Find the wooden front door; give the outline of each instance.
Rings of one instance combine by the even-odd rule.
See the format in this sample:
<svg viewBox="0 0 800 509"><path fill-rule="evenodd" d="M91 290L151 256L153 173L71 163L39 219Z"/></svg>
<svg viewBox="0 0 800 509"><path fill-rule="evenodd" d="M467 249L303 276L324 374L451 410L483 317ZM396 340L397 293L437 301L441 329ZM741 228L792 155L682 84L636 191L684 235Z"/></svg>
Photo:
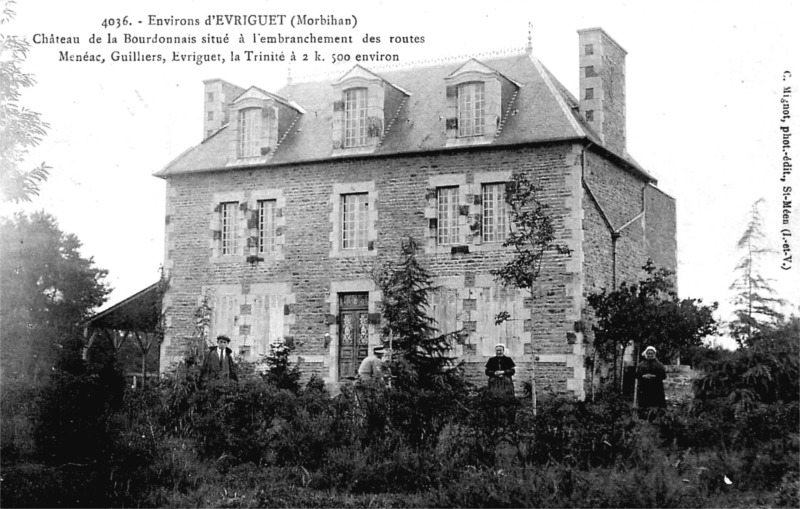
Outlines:
<svg viewBox="0 0 800 509"><path fill-rule="evenodd" d="M368 313L368 293L350 293L339 295L339 378L356 376L358 368L361 362L368 354L368 324L369 320Z"/></svg>

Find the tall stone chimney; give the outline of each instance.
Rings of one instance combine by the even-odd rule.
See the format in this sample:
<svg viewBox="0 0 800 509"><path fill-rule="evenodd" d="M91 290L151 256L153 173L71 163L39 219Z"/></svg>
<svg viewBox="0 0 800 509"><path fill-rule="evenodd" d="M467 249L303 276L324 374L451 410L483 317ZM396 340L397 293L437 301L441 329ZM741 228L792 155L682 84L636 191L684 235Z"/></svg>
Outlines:
<svg viewBox="0 0 800 509"><path fill-rule="evenodd" d="M210 79L203 82L205 87L204 96L204 105L203 112L204 118L202 139L204 140L223 126L229 122L229 106L232 101L244 92L244 89L220 79Z"/></svg>
<svg viewBox="0 0 800 509"><path fill-rule="evenodd" d="M582 116L601 138L605 146L620 155L626 153L626 112L625 89L625 57L627 52L601 28L579 29L579 64L580 68L579 91L579 109Z"/></svg>

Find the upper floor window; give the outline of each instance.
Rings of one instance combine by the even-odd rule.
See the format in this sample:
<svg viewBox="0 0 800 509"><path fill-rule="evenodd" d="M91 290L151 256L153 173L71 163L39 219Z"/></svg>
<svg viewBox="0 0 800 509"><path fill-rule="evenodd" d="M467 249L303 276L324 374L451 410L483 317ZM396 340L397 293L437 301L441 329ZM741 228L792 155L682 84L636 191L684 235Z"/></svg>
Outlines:
<svg viewBox="0 0 800 509"><path fill-rule="evenodd" d="M344 92L344 148L363 146L367 144L368 125L367 118L367 88L354 88Z"/></svg>
<svg viewBox="0 0 800 509"><path fill-rule="evenodd" d="M262 130L262 110L259 108L248 108L240 111L239 116L239 138L240 145L239 147L240 157L255 157L260 156L259 135Z"/></svg>
<svg viewBox="0 0 800 509"><path fill-rule="evenodd" d="M448 245L458 243L459 238L458 221L458 209L459 205L458 201L459 187L455 186L452 187L441 187L436 189L437 205L437 245Z"/></svg>
<svg viewBox="0 0 800 509"><path fill-rule="evenodd" d="M237 245L237 220L238 202L224 202L220 204L220 224L221 228L220 241L220 251L222 255L231 255L236 253Z"/></svg>
<svg viewBox="0 0 800 509"><path fill-rule="evenodd" d="M507 219L505 193L505 183L482 184L482 238L483 242L501 242L505 241L507 232Z"/></svg>
<svg viewBox="0 0 800 509"><path fill-rule="evenodd" d="M480 82L462 84L458 88L458 132L459 137L480 136L484 135L484 109L485 105L484 96L484 83Z"/></svg>
<svg viewBox="0 0 800 509"><path fill-rule="evenodd" d="M257 202L258 224L257 232L258 240L258 253L270 254L276 252L276 200L260 200Z"/></svg>
<svg viewBox="0 0 800 509"><path fill-rule="evenodd" d="M588 44L584 45L584 54L587 55L593 55L594 53L594 51L593 44Z"/></svg>
<svg viewBox="0 0 800 509"><path fill-rule="evenodd" d="M342 239L342 250L366 249L368 245L368 193L342 194L341 201L342 221L341 225Z"/></svg>

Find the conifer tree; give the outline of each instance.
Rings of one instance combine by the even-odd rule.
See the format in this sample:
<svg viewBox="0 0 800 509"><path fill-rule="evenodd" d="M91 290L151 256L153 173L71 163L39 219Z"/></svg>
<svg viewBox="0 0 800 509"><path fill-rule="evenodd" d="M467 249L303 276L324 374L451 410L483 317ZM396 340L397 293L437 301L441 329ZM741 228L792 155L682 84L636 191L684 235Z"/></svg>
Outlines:
<svg viewBox="0 0 800 509"><path fill-rule="evenodd" d="M737 276L729 288L736 292L733 302L736 307L735 314L736 318L729 324L731 334L740 346L751 346L754 338L762 333L765 327L771 326L783 319L783 315L777 308L785 304L784 300L776 297L776 292L771 285L771 280L763 276L760 271L762 259L775 252L766 245L766 239L760 207L764 200L761 198L752 204L747 225L736 246L742 254L735 268Z"/></svg>
<svg viewBox="0 0 800 509"><path fill-rule="evenodd" d="M382 334L384 338L391 338L393 350L393 362L405 363L409 367L417 385L430 387L441 383L453 366L452 346L457 337L458 332L441 333L437 330L435 320L427 314L429 309L429 296L438 289L433 283L433 276L429 271L420 265L416 255L419 248L413 238L409 237L407 241L402 242L399 262L386 262L373 272L373 278L383 293L382 310Z"/></svg>

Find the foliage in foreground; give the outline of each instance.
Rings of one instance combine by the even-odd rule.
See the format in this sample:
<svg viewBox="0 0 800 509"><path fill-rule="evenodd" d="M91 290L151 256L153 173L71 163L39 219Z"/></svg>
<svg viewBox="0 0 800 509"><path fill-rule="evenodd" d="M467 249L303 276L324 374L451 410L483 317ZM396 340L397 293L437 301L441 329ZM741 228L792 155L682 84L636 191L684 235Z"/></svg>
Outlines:
<svg viewBox="0 0 800 509"><path fill-rule="evenodd" d="M439 413L436 422L417 422L424 441L410 440L402 410L436 403L405 394L377 393L356 404L348 388L333 397L318 378L292 390L279 387L280 380L244 367L239 385L206 383L196 376L197 366L188 366L183 373L144 390L128 392L119 408L107 400L94 410L103 430L102 456L18 457L10 461L3 454L2 506L67 506L362 507L368 505L391 507L600 507L682 507L750 505L796 506L798 502L798 402L762 399L759 406L743 407L731 414L726 406L714 404L723 396L708 393L693 401L670 407L652 422L640 421L612 391L595 402L581 402L558 395L544 396L534 417L528 399L504 404L473 391ZM95 367L74 375L84 383L102 379ZM396 404L399 397L410 398L405 404Z"/></svg>

